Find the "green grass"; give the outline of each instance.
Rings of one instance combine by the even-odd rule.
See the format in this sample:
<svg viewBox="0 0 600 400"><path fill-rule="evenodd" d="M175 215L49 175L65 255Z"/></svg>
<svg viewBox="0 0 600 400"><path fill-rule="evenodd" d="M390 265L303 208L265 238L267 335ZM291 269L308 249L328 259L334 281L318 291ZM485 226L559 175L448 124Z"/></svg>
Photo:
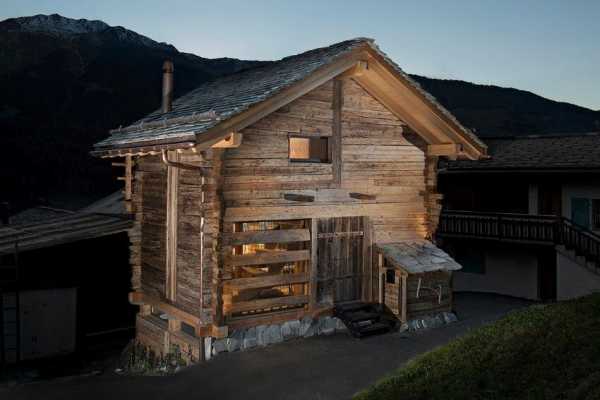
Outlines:
<svg viewBox="0 0 600 400"><path fill-rule="evenodd" d="M572 301L543 306L537 305L511 313L504 318L490 325L474 330L468 334L446 345L418 357L368 389L356 395L354 400L396 399L400 400L423 399L600 399L600 293Z"/></svg>

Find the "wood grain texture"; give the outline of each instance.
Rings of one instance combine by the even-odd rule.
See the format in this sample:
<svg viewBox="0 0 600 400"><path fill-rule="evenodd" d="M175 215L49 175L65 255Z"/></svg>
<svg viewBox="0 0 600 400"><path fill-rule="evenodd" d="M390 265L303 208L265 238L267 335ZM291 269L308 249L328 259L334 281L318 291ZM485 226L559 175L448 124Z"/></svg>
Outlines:
<svg viewBox="0 0 600 400"><path fill-rule="evenodd" d="M261 243L265 244L274 243L286 243L306 241L310 240L310 233L308 229L286 229L284 230L273 230L259 231L237 232L225 235L225 241L230 245L254 244Z"/></svg>

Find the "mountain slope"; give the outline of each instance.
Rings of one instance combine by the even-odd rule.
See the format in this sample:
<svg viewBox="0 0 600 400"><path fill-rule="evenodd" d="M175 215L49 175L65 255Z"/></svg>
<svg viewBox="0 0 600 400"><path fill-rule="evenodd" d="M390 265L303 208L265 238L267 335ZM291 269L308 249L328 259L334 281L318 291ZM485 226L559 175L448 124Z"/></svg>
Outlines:
<svg viewBox="0 0 600 400"><path fill-rule="evenodd" d="M593 131L600 131L600 111L595 111L572 104L553 101L526 91L489 85L479 85L463 81L434 79L412 75L421 85L425 89L432 94L446 107L466 126L474 129L480 137L516 136L555 133L581 133Z"/></svg>
<svg viewBox="0 0 600 400"><path fill-rule="evenodd" d="M82 203L116 188L109 161L90 158L89 152L93 143L106 136L109 129L132 122L160 106L162 62L166 59L172 59L176 67L175 96L181 95L207 80L253 66L258 62L229 59L207 59L177 51L173 46L157 42L120 27L111 27L100 21L74 20L55 15L46 15L5 20L0 23L0 132L4 149L9 149L0 162L0 179L3 183L0 199L24 206L38 201L40 197L49 198L57 204L56 194L64 194L68 200L80 195Z"/></svg>
<svg viewBox="0 0 600 400"><path fill-rule="evenodd" d="M10 201L15 210L39 202L40 197L48 199L52 205L63 206L81 205L120 187L110 175L116 173L108 161L95 159L88 155L92 144L105 137L110 129L133 122L160 106L162 62L169 58L175 63L175 95L179 96L207 80L261 64L260 62L231 59L208 59L181 52L171 45L158 42L121 27L112 27L101 21L75 20L54 14L10 19L0 22L0 133L5 151L0 163L1 201ZM600 130L600 112L564 103L559 103L522 91L459 81L441 80L412 76L465 124L483 137L491 136L577 132Z"/></svg>

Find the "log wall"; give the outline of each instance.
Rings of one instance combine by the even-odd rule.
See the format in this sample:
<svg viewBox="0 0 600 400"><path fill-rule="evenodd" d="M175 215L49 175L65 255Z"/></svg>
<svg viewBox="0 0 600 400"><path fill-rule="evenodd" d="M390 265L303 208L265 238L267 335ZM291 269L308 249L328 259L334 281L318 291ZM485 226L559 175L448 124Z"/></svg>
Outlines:
<svg viewBox="0 0 600 400"><path fill-rule="evenodd" d="M166 195L167 191L166 174L166 167L161 162L158 156L153 157L141 157L138 162L136 173L136 177L141 183L142 191L134 196L140 195L141 199L141 287L143 292L153 297L165 298L166 270L166 234L165 230L166 222Z"/></svg>
<svg viewBox="0 0 600 400"><path fill-rule="evenodd" d="M407 281L407 297L406 301L407 313L407 318L410 320L420 316L452 311L452 297L451 272L443 271L431 272L421 274L409 275ZM417 297L418 280L421 279L421 288L419 292L419 297ZM438 290L441 286L441 302L439 301L438 292L431 290L432 289Z"/></svg>
<svg viewBox="0 0 600 400"><path fill-rule="evenodd" d="M217 262L215 248L219 230L217 224L215 179L209 174L203 178L201 171L181 169L178 174L177 207L176 287L174 300L169 302L185 312L200 317L208 324L213 316L212 304L213 270ZM166 301L166 228L167 168L161 161L159 155L139 157L136 167L132 199L135 222L130 234L131 250L132 288L161 301ZM213 151L208 151L201 154L186 152L180 154L179 159L183 163L210 168ZM202 234L204 229L204 250L202 248ZM204 217L204 228L201 225Z"/></svg>
<svg viewBox="0 0 600 400"><path fill-rule="evenodd" d="M234 223L242 222L343 217L369 217L363 229L369 236L369 243L384 243L425 237L435 224L439 210L435 189L435 167L425 155L422 147L407 139L413 131L350 78L325 84L243 130L243 140L240 147L227 149L212 149L199 153L188 151L179 154L179 162L205 167L205 172L181 169L178 176L177 208L176 290L174 300L169 302L183 312L199 317L203 326L222 326L225 319L223 315L223 286L233 277L226 261L232 255L232 244L226 240L233 232ZM130 234L132 251L133 287L154 298L165 301L166 267L166 232L167 168L157 155L138 157L133 188L132 205L136 221ZM290 135L330 137L331 163L292 162L288 157L288 139ZM365 293L377 293L378 282L374 278L372 284ZM365 249L365 258L370 259L370 249Z"/></svg>
<svg viewBox="0 0 600 400"><path fill-rule="evenodd" d="M424 237L427 231L424 199L425 185L425 159L423 151L403 137L403 132L410 131L408 127L352 80L348 79L341 84L341 149L334 149L333 163L315 163L293 162L288 159L288 139L289 135L316 136L332 136L335 132L334 103L334 82L328 82L244 130L242 146L227 150L224 163L225 226L237 221L244 221L335 217L344 216L369 216L374 230L374 242L386 242ZM335 152L340 151L341 183L334 180ZM290 194L314 197L314 201L308 202L290 200Z"/></svg>

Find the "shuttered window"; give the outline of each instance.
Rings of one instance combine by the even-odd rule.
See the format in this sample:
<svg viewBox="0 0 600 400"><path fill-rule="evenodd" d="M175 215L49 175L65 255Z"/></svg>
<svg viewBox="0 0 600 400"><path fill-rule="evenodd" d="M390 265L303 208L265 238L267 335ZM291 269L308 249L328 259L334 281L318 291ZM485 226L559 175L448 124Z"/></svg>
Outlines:
<svg viewBox="0 0 600 400"><path fill-rule="evenodd" d="M600 230L600 199L593 199L592 202L592 229L595 230Z"/></svg>
<svg viewBox="0 0 600 400"><path fill-rule="evenodd" d="M591 228L590 227L590 199L586 198L571 198L571 220L576 224L587 229Z"/></svg>
<svg viewBox="0 0 600 400"><path fill-rule="evenodd" d="M289 137L289 159L292 161L326 163L330 162L329 154L328 137Z"/></svg>

